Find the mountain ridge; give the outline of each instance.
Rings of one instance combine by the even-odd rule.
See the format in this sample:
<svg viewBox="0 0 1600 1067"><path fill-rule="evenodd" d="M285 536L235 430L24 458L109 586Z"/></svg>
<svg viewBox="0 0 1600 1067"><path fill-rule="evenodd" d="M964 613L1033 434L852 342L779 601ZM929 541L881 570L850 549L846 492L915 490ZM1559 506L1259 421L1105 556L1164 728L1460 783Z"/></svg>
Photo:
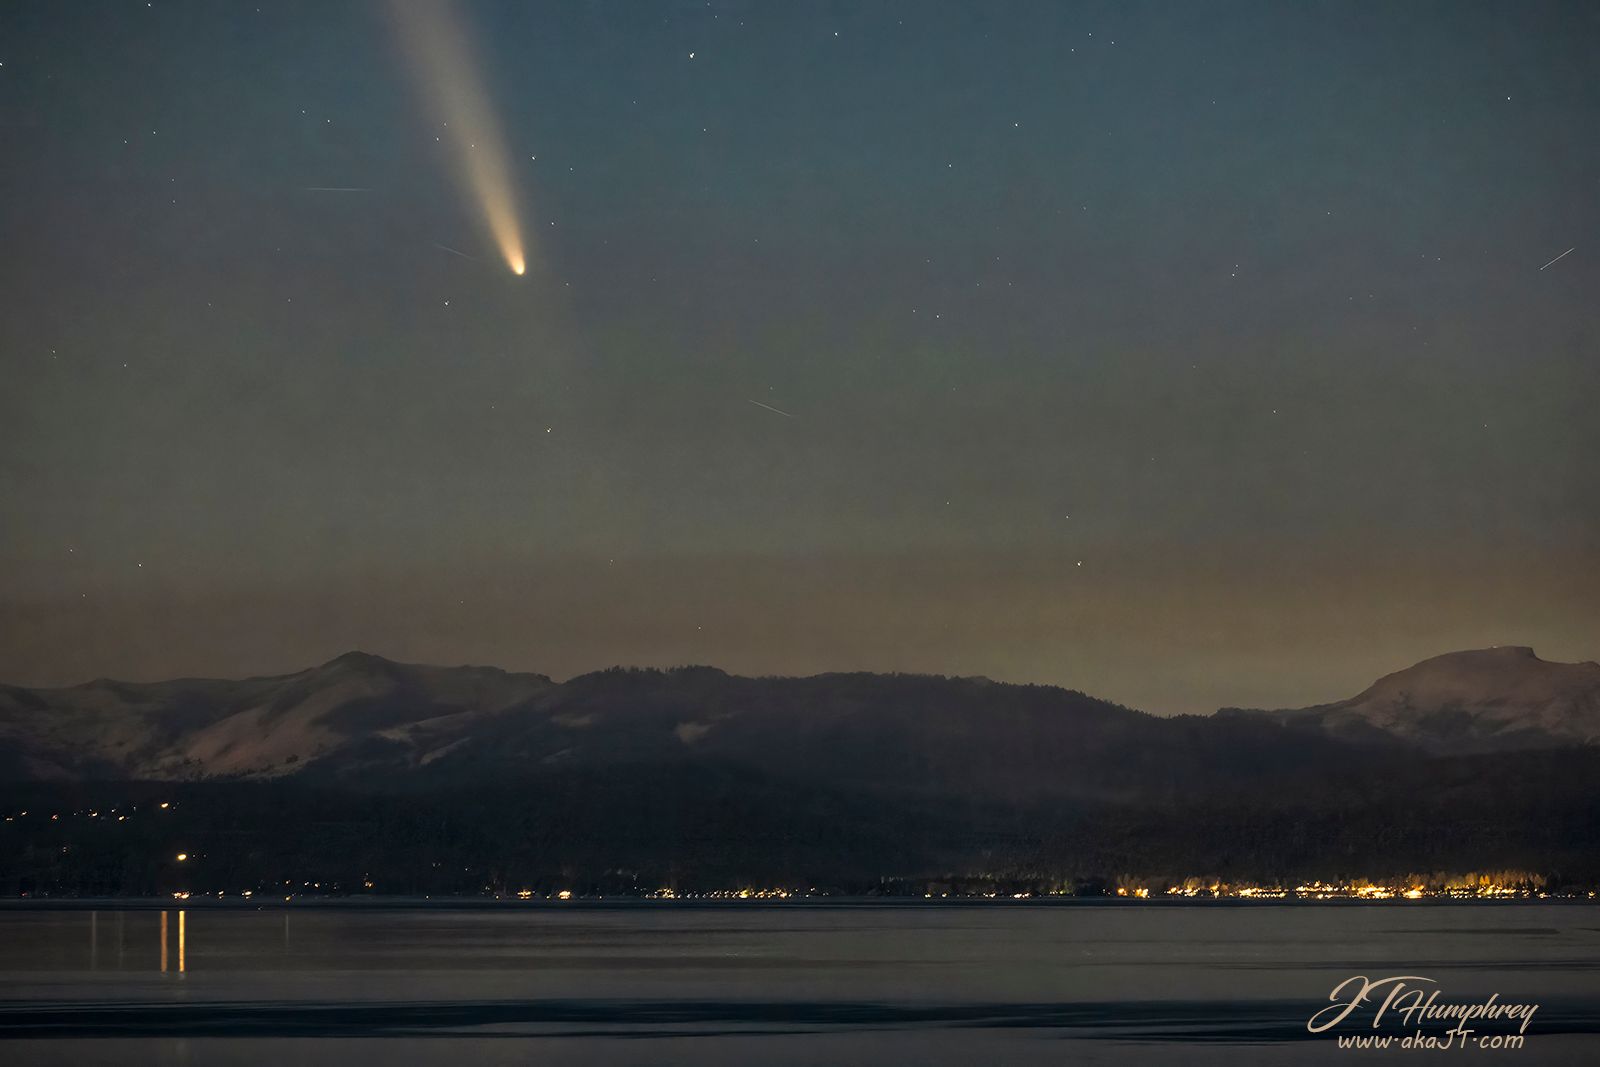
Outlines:
<svg viewBox="0 0 1600 1067"><path fill-rule="evenodd" d="M936 675L832 672L797 678L737 676L713 667L611 668L555 682L546 676L481 667L441 667L398 663L357 651L289 675L144 683L105 682L54 690L0 689L0 738L13 753L0 773L13 778L178 780L299 777L435 785L464 780L516 778L570 766L600 767L629 762L747 765L783 779L914 794L956 791L986 797L1125 796L1193 787L1254 751L1270 752L1274 764L1320 759L1325 748L1287 741L1273 728L1251 724L1204 728L1180 718L1169 720L1065 688Z"/></svg>
<svg viewBox="0 0 1600 1067"><path fill-rule="evenodd" d="M1068 688L934 674L831 672L799 677L735 675L705 664L665 668L611 667L556 682L547 675L489 667L410 664L355 650L295 673L238 679L190 678L140 684L103 679L55 690L0 686L1 777L24 779L265 779L289 777L435 784L466 779L527 777L559 766L728 761L789 779L902 792L953 791L1000 798L1169 796L1333 765L1356 752L1458 754L1594 744L1600 737L1600 665L1543 662L1525 645L1438 655L1383 677L1349 700L1284 711L1221 709L1213 716L1157 716Z"/></svg>
<svg viewBox="0 0 1600 1067"><path fill-rule="evenodd" d="M1260 718L1358 743L1398 740L1434 755L1481 753L1600 743L1600 664L1590 661L1563 663L1540 659L1530 646L1509 645L1440 654L1386 675L1352 698L1298 709L1219 709L1221 715Z"/></svg>
<svg viewBox="0 0 1600 1067"><path fill-rule="evenodd" d="M1502 751L1434 754L1424 741L1369 724L1364 733L1326 729L1319 717L1266 712L1160 717L1062 688L930 675L835 673L798 678L746 678L712 668L614 668L555 682L542 675L397 663L359 654L285 676L32 690L0 686L0 808L85 815L0 822L0 892L180 892L326 882L427 894L527 885L604 887L877 884L883 879L958 874L1059 879L1153 876L1273 879L1512 869L1541 872L1556 884L1600 884L1600 747L1556 735L1489 737ZM1405 692L1415 697L1545 692L1527 678L1545 670L1531 653L1504 652L1475 674L1472 655L1386 676L1347 703ZM1413 715L1438 732L1429 708Z"/></svg>

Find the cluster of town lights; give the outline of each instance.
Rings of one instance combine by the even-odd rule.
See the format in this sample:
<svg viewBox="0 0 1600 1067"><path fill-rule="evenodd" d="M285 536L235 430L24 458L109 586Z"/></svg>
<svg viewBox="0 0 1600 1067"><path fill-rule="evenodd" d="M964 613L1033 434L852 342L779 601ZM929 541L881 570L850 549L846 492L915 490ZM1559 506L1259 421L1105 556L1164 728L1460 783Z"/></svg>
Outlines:
<svg viewBox="0 0 1600 1067"><path fill-rule="evenodd" d="M1173 885L1154 892L1149 886L1118 886L1114 893L1119 897L1147 899L1153 896L1195 898L1358 900L1425 899L1543 898L1548 896L1541 879L1530 878L1512 883L1489 880L1455 880L1439 884L1412 882L1385 884L1366 881L1308 881L1289 886L1232 885L1223 883Z"/></svg>
<svg viewBox="0 0 1600 1067"><path fill-rule="evenodd" d="M1154 900L1180 898L1221 898L1251 900L1310 900L1535 899L1550 896L1544 878L1532 872L1506 870L1455 874L1414 875L1401 879L1313 879L1290 884L1231 883L1218 878L1192 877L1169 881L1125 874L1100 891L1129 900ZM639 889L615 895L664 900L785 900L789 898L833 895L816 889L739 887L729 889L688 891L665 887L652 890ZM928 883L924 898L1018 899L1082 895L1082 887L1063 884L1015 892L969 884L959 886L951 882ZM79 818L124 823L141 811L139 804L100 809L94 808L48 814L50 822ZM576 893L568 888L547 893L525 888L508 893L484 885L485 894L499 899L505 894L522 901L541 900L565 901L598 894ZM298 888L316 893L341 892L338 882L305 881ZM176 863L187 864L199 854L187 850L170 853ZM1582 895L1594 900L1596 891L1566 888L1556 895ZM291 900L297 893L292 880L284 880L283 900ZM29 809L3 815L7 823L29 818ZM162 801L152 806L165 813L176 808L174 802ZM361 881L362 890L376 889L369 875ZM190 900L190 890L173 892L174 899ZM236 894L247 900L256 895L253 889ZM203 895L225 897L223 890Z"/></svg>

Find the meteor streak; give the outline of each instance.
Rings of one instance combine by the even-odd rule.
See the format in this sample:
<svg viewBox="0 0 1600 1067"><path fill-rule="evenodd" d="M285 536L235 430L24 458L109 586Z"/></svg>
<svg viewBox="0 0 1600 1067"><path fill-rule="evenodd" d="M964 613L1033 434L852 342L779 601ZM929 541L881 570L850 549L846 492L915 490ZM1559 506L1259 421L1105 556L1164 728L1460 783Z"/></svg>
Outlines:
<svg viewBox="0 0 1600 1067"><path fill-rule="evenodd" d="M480 210L486 230L514 275L524 275L527 266L512 184L509 153L461 21L452 4L443 0L391 0L390 7L401 43L434 120L442 125L442 138L448 142L456 176Z"/></svg>
<svg viewBox="0 0 1600 1067"><path fill-rule="evenodd" d="M767 404L752 399L747 401L755 405L788 418L796 418L792 414Z"/></svg>
<svg viewBox="0 0 1600 1067"><path fill-rule="evenodd" d="M1563 258L1571 252L1575 250L1575 246L1570 248L1553 259L1540 268L1541 271Z"/></svg>
<svg viewBox="0 0 1600 1067"><path fill-rule="evenodd" d="M483 262L476 257L467 254L456 249L441 243L435 242L435 247L464 259L474 262Z"/></svg>

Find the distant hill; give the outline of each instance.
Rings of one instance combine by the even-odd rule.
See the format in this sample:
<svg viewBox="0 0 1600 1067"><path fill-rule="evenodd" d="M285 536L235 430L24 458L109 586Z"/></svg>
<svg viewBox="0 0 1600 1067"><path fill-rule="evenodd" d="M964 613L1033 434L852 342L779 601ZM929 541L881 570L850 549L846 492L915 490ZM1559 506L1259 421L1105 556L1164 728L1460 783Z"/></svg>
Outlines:
<svg viewBox="0 0 1600 1067"><path fill-rule="evenodd" d="M1011 803L1055 796L1107 800L1181 796L1223 784L1277 776L1337 762L1345 751L1339 741L1288 737L1269 722L1154 717L1069 690L920 675L827 674L804 678L743 678L705 667L658 670L611 669L556 683L539 674L512 674L485 667L424 667L353 652L299 674L239 681L189 680L142 684L103 681L57 690L0 689L0 732L10 763L0 773L11 779L254 780L288 778L380 788L424 788L621 765L735 765L809 786L870 790L909 797L957 795Z"/></svg>
<svg viewBox="0 0 1600 1067"><path fill-rule="evenodd" d="M116 778L171 780L290 775L363 741L415 729L423 736L450 718L457 732L470 732L477 720L521 703L554 685L549 678L480 667L443 668L401 664L356 651L297 674L240 680L186 679L144 684L99 680L66 689L39 690L0 686L0 739L6 751L0 777L53 780Z"/></svg>
<svg viewBox="0 0 1600 1067"><path fill-rule="evenodd" d="M1500 752L1600 743L1600 663L1586 662L1569 664L1540 660L1528 646L1500 646L1495 648L1457 652L1434 657L1381 678L1361 694L1344 701L1295 710L1261 711L1222 709L1221 716L1279 722L1342 740L1369 744L1399 741L1435 755Z"/></svg>

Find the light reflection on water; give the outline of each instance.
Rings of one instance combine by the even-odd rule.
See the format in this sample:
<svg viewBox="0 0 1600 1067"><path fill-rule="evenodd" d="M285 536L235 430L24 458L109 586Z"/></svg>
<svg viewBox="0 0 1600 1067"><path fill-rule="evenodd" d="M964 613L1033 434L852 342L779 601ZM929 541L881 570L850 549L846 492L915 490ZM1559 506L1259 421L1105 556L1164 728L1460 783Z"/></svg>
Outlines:
<svg viewBox="0 0 1600 1067"><path fill-rule="evenodd" d="M151 955L151 963L161 974L170 971L174 955L169 947L174 942L170 932L175 928L175 972L181 974L187 971L187 909L177 909L175 925L170 919L170 911L163 909L158 912L159 931L157 935L159 947L158 954ZM134 915L136 924L140 925L149 912L139 911L131 912L121 909L114 911L115 971L127 970L126 941L126 928L129 915ZM100 971L102 957L101 910L87 911L88 939L87 970L92 973ZM11 961L0 951L0 966Z"/></svg>
<svg viewBox="0 0 1600 1067"><path fill-rule="evenodd" d="M972 1057L1059 1062L1064 1040L1087 1062L1148 1062L1114 1055L1127 1041L1186 1041L1182 1062L1205 1062L1201 1049L1233 1048L1232 1062L1311 1062L1327 1052L1291 1033L1352 973L1432 974L1455 999L1492 994L1547 1003L1544 1036L1518 1063L1598 1061L1592 1033L1560 1033L1562 1018L1600 1018L1600 908L1591 905L1137 906L1052 905L975 907L861 906L689 907L646 905L595 908L202 910L192 969L187 910L0 910L0 1037L8 1048L55 1062L88 1062L119 1048L122 1063L181 1061L194 1041L240 1064L275 1062L289 1040L308 1064L390 1034L435 1035L395 1061L418 1064L501 1058L496 1040L593 1063L679 1062L676 1042L701 1048L680 1062L823 1062L867 1058L866 1050L942 1063ZM112 1037L82 1044L73 1037L74 1017ZM40 1025L50 1039L18 1043Z"/></svg>

